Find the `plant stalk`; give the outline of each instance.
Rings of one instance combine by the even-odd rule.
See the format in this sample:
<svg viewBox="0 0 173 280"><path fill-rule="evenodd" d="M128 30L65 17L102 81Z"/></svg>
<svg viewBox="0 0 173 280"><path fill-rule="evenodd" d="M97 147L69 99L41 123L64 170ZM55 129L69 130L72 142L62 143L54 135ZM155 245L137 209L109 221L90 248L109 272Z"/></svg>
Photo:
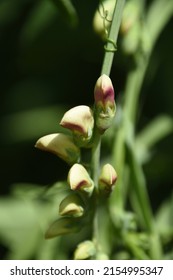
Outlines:
<svg viewBox="0 0 173 280"><path fill-rule="evenodd" d="M116 47L118 35L119 30L123 11L124 3L125 5L125 0L117 0L115 4L111 25L110 27L106 45L105 49L105 53L104 57L101 71L101 75L105 73L108 77L110 74L112 65L115 51L116 51ZM101 141L101 137L96 128L95 130L95 142L92 151L92 157L91 161L92 171L92 176L95 186L96 191L95 192L95 215L93 221L93 239L99 247L99 234L102 229L104 225L100 226L99 223L99 213L98 209L99 205L97 194L98 196L98 173L100 169L100 153Z"/></svg>

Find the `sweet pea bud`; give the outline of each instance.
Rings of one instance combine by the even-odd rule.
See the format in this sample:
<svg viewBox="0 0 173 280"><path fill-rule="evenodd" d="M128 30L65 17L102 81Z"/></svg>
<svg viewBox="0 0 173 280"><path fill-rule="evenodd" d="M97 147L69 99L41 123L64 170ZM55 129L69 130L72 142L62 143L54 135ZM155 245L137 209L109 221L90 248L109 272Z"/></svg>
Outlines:
<svg viewBox="0 0 173 280"><path fill-rule="evenodd" d="M59 214L62 216L66 216L66 215L75 217L79 217L83 215L84 211L84 206L82 201L78 195L74 194L70 194L62 200L59 206Z"/></svg>
<svg viewBox="0 0 173 280"><path fill-rule="evenodd" d="M98 260L109 260L109 259L108 255L102 252L98 252L96 255L95 259Z"/></svg>
<svg viewBox="0 0 173 280"><path fill-rule="evenodd" d="M99 4L98 8L95 13L93 20L93 28L96 33L101 36L102 39L106 39L108 30L109 30L112 19L114 9L115 3L116 5L116 0L112 1L113 0L105 0Z"/></svg>
<svg viewBox="0 0 173 280"><path fill-rule="evenodd" d="M107 75L103 74L103 75L99 77L96 83L94 90L95 105L96 119L96 124L101 133L102 133L108 128L109 128L112 122L115 115L116 107L114 97L114 89L111 80Z"/></svg>
<svg viewBox="0 0 173 280"><path fill-rule="evenodd" d="M82 260L87 259L94 256L96 252L96 250L95 246L93 242L89 240L87 240L83 242L78 245L77 248L74 253L74 259L77 260Z"/></svg>
<svg viewBox="0 0 173 280"><path fill-rule="evenodd" d="M80 164L74 164L69 171L68 175L68 179L67 179L70 186L72 190L78 190L83 191L91 195L93 191L94 187L94 183L90 177L86 169Z"/></svg>
<svg viewBox="0 0 173 280"><path fill-rule="evenodd" d="M89 106L82 105L81 106L77 106L71 109L65 113L60 123L60 125L64 127L65 128L70 129L73 133L74 139L78 146L86 146L90 141L92 137L94 124L94 120L92 111Z"/></svg>
<svg viewBox="0 0 173 280"><path fill-rule="evenodd" d="M70 136L65 135L61 133L53 133L55 134L50 134L42 137L36 142L35 147L40 149L43 150L53 153L59 157L64 160L71 165L76 162L80 159L80 150L73 142L73 138Z"/></svg>
<svg viewBox="0 0 173 280"><path fill-rule="evenodd" d="M109 195L112 191L115 183L117 179L117 174L115 170L112 165L108 164L105 164L102 169L99 178L99 189L102 194Z"/></svg>
<svg viewBox="0 0 173 280"><path fill-rule="evenodd" d="M141 38L141 23L139 22L135 22L137 23L133 25L124 36L122 39L121 45L123 50L125 54L130 55L136 53L136 52L139 47L140 42Z"/></svg>

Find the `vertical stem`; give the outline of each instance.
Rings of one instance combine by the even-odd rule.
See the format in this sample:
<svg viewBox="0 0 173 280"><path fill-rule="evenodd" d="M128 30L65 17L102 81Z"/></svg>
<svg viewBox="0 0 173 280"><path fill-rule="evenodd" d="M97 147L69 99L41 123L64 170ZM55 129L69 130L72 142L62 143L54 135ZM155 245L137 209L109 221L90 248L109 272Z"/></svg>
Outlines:
<svg viewBox="0 0 173 280"><path fill-rule="evenodd" d="M136 59L136 67L128 74L125 91L125 96L124 111L128 120L134 125L135 125L137 109L138 107L138 102L139 96L146 72L148 64L149 58L149 53L148 53L146 58L142 57L142 55Z"/></svg>
<svg viewBox="0 0 173 280"><path fill-rule="evenodd" d="M106 46L105 50L105 55L103 61L102 67L101 74L105 74L109 76L110 74L111 69L113 61L115 49L115 47L117 43L118 34L120 26L122 15L123 9L125 2L125 0L117 0L115 6L113 14L113 16L110 28Z"/></svg>
<svg viewBox="0 0 173 280"><path fill-rule="evenodd" d="M91 161L92 173L92 177L96 188L97 188L98 176L99 169L100 163L100 153L101 141L101 137L98 131L97 130L96 128L95 131L95 136L94 145L92 149L92 157Z"/></svg>
<svg viewBox="0 0 173 280"><path fill-rule="evenodd" d="M105 49L105 53L104 57L101 71L101 75L105 73L109 77L110 73L113 61L116 43L117 43L117 39L121 21L123 9L125 1L126 0L117 0L115 4L114 13L113 11L113 16ZM95 127L95 138L94 145L92 149L92 157L91 162L92 172L92 176L95 186L95 191L96 189L95 196L95 213L93 223L93 239L96 243L96 244L99 248L99 233L101 230L99 223L98 195L97 196L98 185L97 187L98 181L98 174L100 167L100 153L101 141L101 137L99 133ZM102 227L104 226L103 224Z"/></svg>

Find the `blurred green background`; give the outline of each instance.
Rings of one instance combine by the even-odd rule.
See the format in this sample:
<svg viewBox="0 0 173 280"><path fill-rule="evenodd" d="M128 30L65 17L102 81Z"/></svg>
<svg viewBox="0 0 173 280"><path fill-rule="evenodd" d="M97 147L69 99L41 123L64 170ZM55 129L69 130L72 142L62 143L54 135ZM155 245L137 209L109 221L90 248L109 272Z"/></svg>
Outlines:
<svg viewBox="0 0 173 280"><path fill-rule="evenodd" d="M18 184L25 190L35 188L39 191L45 186L66 178L68 168L65 163L52 155L37 150L33 147L37 139L46 134L60 131L59 121L66 110L74 106L82 104L93 105L93 89L100 72L104 53L103 42L93 29L92 22L99 1L87 0L72 0L75 8L67 12L61 9L48 0L0 0L0 77L1 115L0 122L1 140L0 151L1 166L0 187L1 201L0 208L3 213L1 220L6 219L10 229L10 220L16 219L13 212L17 204L13 205L10 199L14 195L13 191ZM158 40L151 59L141 94L138 113L137 130L141 129L151 120L159 114L167 114L173 117L173 56L172 52L173 40L173 17L166 26ZM172 169L173 163L173 135L171 134L159 143L153 150L153 158L144 166L152 207L155 212L163 201L170 197L172 193L173 181ZM131 64L131 59L119 48L115 55L111 75L115 88L116 99L121 103L126 77ZM9 239L4 237L3 225L0 231L1 258L38 258L33 252L19 255L15 254L15 244L8 247ZM29 219L30 210L23 206L22 211L26 210L25 219ZM35 229L35 225L26 232ZM152 1L146 1L147 6ZM29 244L35 244L37 239ZM20 231L24 230L21 225Z"/></svg>

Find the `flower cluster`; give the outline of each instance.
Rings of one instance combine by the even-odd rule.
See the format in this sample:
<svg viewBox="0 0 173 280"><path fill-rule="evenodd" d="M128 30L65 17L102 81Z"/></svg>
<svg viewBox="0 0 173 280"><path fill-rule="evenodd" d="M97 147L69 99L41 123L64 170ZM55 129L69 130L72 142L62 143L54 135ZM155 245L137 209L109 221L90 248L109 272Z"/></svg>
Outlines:
<svg viewBox="0 0 173 280"><path fill-rule="evenodd" d="M59 214L61 218L54 222L49 228L46 233L46 238L51 238L60 235L78 231L82 227L84 219L87 215L88 206L88 202L92 196L96 187L90 175L90 168L86 169L81 157L81 148L92 148L95 143L95 134L103 134L110 126L114 117L116 108L114 98L114 91L112 83L110 79L107 75L103 74L97 81L94 90L95 105L93 111L90 107L83 105L74 107L66 112L60 122L61 126L71 131L71 135L67 135L62 133L56 133L47 135L40 138L35 145L39 149L53 153L68 163L70 167L67 178L67 184L69 188L69 193L61 202L59 206ZM103 197L108 196L112 191L117 178L116 170L109 164L105 164L102 168L98 179L97 194ZM83 251L83 247L87 246L91 255L95 252L94 245L89 241L77 248L77 252L75 258L79 258Z"/></svg>

